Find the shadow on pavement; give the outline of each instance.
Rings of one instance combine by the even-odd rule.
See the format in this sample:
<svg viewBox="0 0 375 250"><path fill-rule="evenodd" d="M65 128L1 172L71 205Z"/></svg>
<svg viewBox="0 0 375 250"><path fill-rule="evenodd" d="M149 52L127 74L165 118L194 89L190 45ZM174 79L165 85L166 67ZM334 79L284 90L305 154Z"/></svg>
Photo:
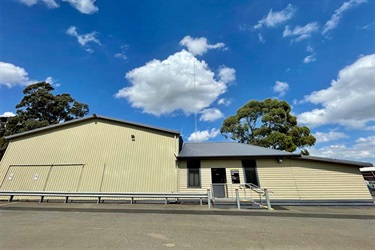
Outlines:
<svg viewBox="0 0 375 250"><path fill-rule="evenodd" d="M278 217L322 218L351 219L375 219L375 215L354 214L330 213L314 213L292 212L285 212L286 208L278 207L277 210L270 211L266 211L244 210L220 210L216 209L206 210L198 210L176 209L139 209L141 208L134 209L130 208L124 209L102 209L98 208L56 207L42 207L30 206L26 207L8 206L2 206L0 210L7 211L44 211L67 212L92 212L99 213L97 212L110 213L139 213L162 214L173 214L196 215L217 215L240 216L255 216ZM283 210L285 211L278 212L278 210Z"/></svg>

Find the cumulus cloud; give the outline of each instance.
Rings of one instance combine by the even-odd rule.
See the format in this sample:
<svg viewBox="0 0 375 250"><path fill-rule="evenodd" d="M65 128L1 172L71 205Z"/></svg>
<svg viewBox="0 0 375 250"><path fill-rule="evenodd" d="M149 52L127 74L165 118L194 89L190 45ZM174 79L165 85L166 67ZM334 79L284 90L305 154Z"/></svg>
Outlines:
<svg viewBox="0 0 375 250"><path fill-rule="evenodd" d="M63 2L67 2L70 4L79 11L84 14L92 14L98 11L98 7L94 5L96 0L62 0Z"/></svg>
<svg viewBox="0 0 375 250"><path fill-rule="evenodd" d="M314 148L309 149L310 155L324 157L344 159L353 160L367 161L375 163L375 150L374 152L375 145L375 136L370 136L368 137L363 137L356 139L354 143L350 146L343 144L335 144L318 148L312 147Z"/></svg>
<svg viewBox="0 0 375 250"><path fill-rule="evenodd" d="M231 101L224 98L220 98L222 99L219 99L217 103L220 105L229 106L231 103Z"/></svg>
<svg viewBox="0 0 375 250"><path fill-rule="evenodd" d="M53 8L58 8L59 6L59 4L54 0L18 0L22 3L28 6L32 6L38 3L39 2L43 2L47 7L52 9Z"/></svg>
<svg viewBox="0 0 375 250"><path fill-rule="evenodd" d="M283 97L289 89L289 84L286 82L276 81L274 86L273 87L273 92L277 93L280 96L278 97Z"/></svg>
<svg viewBox="0 0 375 250"><path fill-rule="evenodd" d="M31 83L27 73L24 68L19 67L10 63L2 62L0 62L0 85L4 85L8 87L9 88L19 85L21 86L25 86Z"/></svg>
<svg viewBox="0 0 375 250"><path fill-rule="evenodd" d="M48 77L45 79L45 83L46 82L50 84L55 87L57 87L61 86L61 84L54 81L56 80L52 77Z"/></svg>
<svg viewBox="0 0 375 250"><path fill-rule="evenodd" d="M98 7L94 5L96 0L61 0L62 2L66 2L79 11L84 14L92 14L98 11ZM61 7L60 6L56 0L20 0L18 1L28 6L32 6L40 2L44 3L47 7L52 9Z"/></svg>
<svg viewBox="0 0 375 250"><path fill-rule="evenodd" d="M4 85L10 88L17 86L26 86L33 83L38 82L40 82L37 80L31 80L28 75L28 74L24 68L15 65L10 63L4 62L0 62L0 86ZM53 84L53 79L52 77L48 77L45 81L50 83ZM54 86L58 87L57 86L56 83Z"/></svg>
<svg viewBox="0 0 375 250"><path fill-rule="evenodd" d="M332 80L330 87L314 92L309 95L305 96L303 102L309 102L316 105L323 106L298 115L298 121L311 127L315 127L327 124L339 124L343 126L361 129L369 129L366 123L375 121L375 71L375 54L371 54L360 58L352 64L339 71L337 80Z"/></svg>
<svg viewBox="0 0 375 250"><path fill-rule="evenodd" d="M235 76L235 69L226 67L227 66L221 66L219 70L219 77L221 82L229 83L235 81L236 77Z"/></svg>
<svg viewBox="0 0 375 250"><path fill-rule="evenodd" d="M333 131L329 131L328 133L324 132L318 132L314 133L314 137L316 138L316 143L324 143L332 141L337 140L344 138L348 138L348 137L345 133Z"/></svg>
<svg viewBox="0 0 375 250"><path fill-rule="evenodd" d="M87 43L95 43L99 45L101 45L100 41L96 38L97 34L95 31L90 33L80 35L79 33L78 35L77 28L74 26L72 26L67 29L66 33L71 36L76 37L78 42L87 52L92 53L93 51L93 49L88 47Z"/></svg>
<svg viewBox="0 0 375 250"><path fill-rule="evenodd" d="M220 132L220 130L214 128L210 130L198 131L193 133L189 136L188 141L195 141L197 142L206 141L211 138L215 138Z"/></svg>
<svg viewBox="0 0 375 250"><path fill-rule="evenodd" d="M219 109L213 108L208 108L203 110L202 109L201 114L200 121L205 121L212 122L219 119L224 117L224 115Z"/></svg>
<svg viewBox="0 0 375 250"><path fill-rule="evenodd" d="M126 98L130 103L132 107L142 109L144 113L152 114L157 116L171 113L175 111L180 110L187 114L197 112L210 106L222 94L226 92L227 86L234 77L228 77L228 73L219 73L218 80L215 79L215 75L204 61L197 60L192 53L183 50L170 56L163 61L155 59L138 68L136 68L126 73L126 79L130 82L132 86L121 89L115 95L116 98ZM222 67L220 72L233 72L232 70ZM195 83L193 75L193 65L195 65Z"/></svg>
<svg viewBox="0 0 375 250"><path fill-rule="evenodd" d="M284 9L280 11L275 11L274 13L272 9L271 9L266 17L264 17L260 20L257 22L259 23L254 26L255 29L259 29L265 26L269 28L277 27L279 25L292 18L294 14L296 11L296 7L290 4L288 4L288 6Z"/></svg>
<svg viewBox="0 0 375 250"><path fill-rule="evenodd" d="M313 22L309 23L304 26L297 26L293 29L289 29L291 28L288 26L286 26L283 32L283 37L295 37L290 41L294 42L298 42L308 38L311 37L312 33L316 32L319 30L319 26L317 22Z"/></svg>
<svg viewBox="0 0 375 250"><path fill-rule="evenodd" d="M221 48L225 50L225 44L223 43L209 44L208 43L207 39L203 37L197 38L193 38L189 36L185 36L180 42L180 45L187 47L188 51L192 53L194 55L202 55L208 51L206 50L213 49L219 49Z"/></svg>
<svg viewBox="0 0 375 250"><path fill-rule="evenodd" d="M4 113L0 115L0 117L12 117L16 115L12 112L4 112Z"/></svg>
<svg viewBox="0 0 375 250"><path fill-rule="evenodd" d="M356 7L361 4L367 2L367 0L349 0L351 1L344 2L339 8L335 10L334 14L331 16L330 20L327 21L323 28L322 33L323 35L327 33L329 31L335 28L336 28L339 23L341 18L342 18L343 13L351 9Z"/></svg>

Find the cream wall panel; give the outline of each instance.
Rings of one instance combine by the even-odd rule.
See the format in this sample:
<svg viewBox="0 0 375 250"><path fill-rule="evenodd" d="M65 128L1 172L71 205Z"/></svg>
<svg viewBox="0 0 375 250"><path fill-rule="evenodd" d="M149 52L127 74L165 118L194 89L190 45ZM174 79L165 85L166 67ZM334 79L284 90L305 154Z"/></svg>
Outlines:
<svg viewBox="0 0 375 250"><path fill-rule="evenodd" d="M257 168L260 185L263 188L267 188L274 193L270 195L271 199L299 199L299 195L295 179L293 170L290 166L290 162L289 159L284 159L283 163L279 163L274 159L260 159L256 161L257 163Z"/></svg>
<svg viewBox="0 0 375 250"><path fill-rule="evenodd" d="M201 188L191 188L187 187L187 175L188 171L187 168L186 161L179 161L179 192L198 193L202 193L207 192L208 187L211 189L212 180L211 177L211 168L226 168L226 175L228 187L227 192L229 196L235 195L235 188L239 188L239 184L232 184L231 178L231 174L230 169L238 169L240 176L240 180L243 185L244 181L243 173L242 164L240 160L222 160L202 160L201 163Z"/></svg>
<svg viewBox="0 0 375 250"><path fill-rule="evenodd" d="M370 193L369 193L359 169L356 167L347 166L333 163L329 163L309 161L299 160L292 160L291 163L299 193L302 200L316 200L318 199L323 200L358 199L356 200L365 199L371 199Z"/></svg>
<svg viewBox="0 0 375 250"><path fill-rule="evenodd" d="M78 191L80 181L83 168L83 165L75 165L71 166L51 166L50 169L47 181L45 186L44 191L53 191L70 192L74 192Z"/></svg>
<svg viewBox="0 0 375 250"><path fill-rule="evenodd" d="M10 166L5 177L2 182L1 186L1 190L5 190L12 191L16 190L23 191L38 191L43 190L45 184L48 177L49 167L47 166Z"/></svg>
<svg viewBox="0 0 375 250"><path fill-rule="evenodd" d="M177 192L177 177L176 156L178 152L178 139L177 135L126 124L103 120L89 120L64 126L19 138L12 139L0 165L0 182L4 179L9 165L37 165L80 164L84 166L80 180L78 191L97 191L140 192L146 191L151 192ZM131 140L131 135L135 135L135 141ZM57 184L54 188L59 188Z"/></svg>

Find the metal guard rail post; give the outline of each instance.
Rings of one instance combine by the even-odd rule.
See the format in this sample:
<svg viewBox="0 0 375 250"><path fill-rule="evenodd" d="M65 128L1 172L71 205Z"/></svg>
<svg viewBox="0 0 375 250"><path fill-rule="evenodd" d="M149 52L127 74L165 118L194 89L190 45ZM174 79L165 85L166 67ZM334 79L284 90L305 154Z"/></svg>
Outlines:
<svg viewBox="0 0 375 250"><path fill-rule="evenodd" d="M165 204L168 204L168 199L171 198L180 199L178 198L196 199L200 199L200 205L203 204L202 200L207 198L208 208L212 207L211 206L211 194L209 189L206 193L122 193L100 192L59 192L37 191L0 191L0 196L9 196L8 202L11 202L15 196L39 196L40 198L39 203L43 202L44 197L65 197L65 203L67 203L70 197L97 197L97 203L100 203L104 197L109 198L131 198L130 203L133 204L134 202L134 198L158 198L160 199L165 198Z"/></svg>

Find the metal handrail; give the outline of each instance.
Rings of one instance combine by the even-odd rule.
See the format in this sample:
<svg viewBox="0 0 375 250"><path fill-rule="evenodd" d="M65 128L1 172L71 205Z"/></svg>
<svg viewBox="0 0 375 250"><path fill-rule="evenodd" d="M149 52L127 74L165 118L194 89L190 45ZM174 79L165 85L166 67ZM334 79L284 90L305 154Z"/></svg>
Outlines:
<svg viewBox="0 0 375 250"><path fill-rule="evenodd" d="M40 198L39 202L43 202L44 197L65 197L65 203L67 203L70 197L94 197L98 198L97 203L101 202L103 198L131 198L131 204L133 204L135 198L156 198L165 199L165 204L168 204L168 199L173 198L177 199L181 198L200 199L200 203L202 206L202 199L207 199L208 203L208 207L210 208L211 198L210 190L207 190L207 193L167 193L145 192L130 192L126 193L110 192L66 192L44 191L6 191L0 190L0 196L9 196L8 202L11 202L15 196L39 196Z"/></svg>
<svg viewBox="0 0 375 250"><path fill-rule="evenodd" d="M274 194L273 191L269 190L266 188L262 188L252 183L246 183L239 185L240 189L245 188L245 197L246 195L246 188L247 186L250 190L255 192L259 194L259 199L262 206L263 206L263 201L262 196L265 197L267 206L269 210L273 209L271 207L269 196L269 192L270 193ZM252 196L252 193L250 191L251 198L254 203L257 203L253 200Z"/></svg>

